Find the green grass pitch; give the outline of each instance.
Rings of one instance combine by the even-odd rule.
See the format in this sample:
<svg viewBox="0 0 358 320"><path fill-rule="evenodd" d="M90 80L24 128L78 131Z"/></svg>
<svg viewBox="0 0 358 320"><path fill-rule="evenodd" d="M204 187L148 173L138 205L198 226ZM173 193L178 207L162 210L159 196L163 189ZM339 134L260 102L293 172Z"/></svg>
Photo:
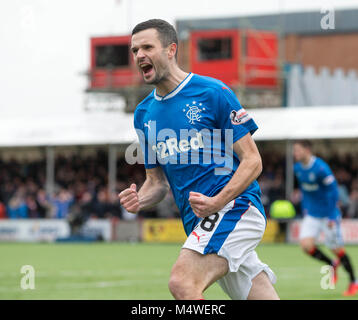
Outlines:
<svg viewBox="0 0 358 320"><path fill-rule="evenodd" d="M0 243L0 299L104 299L153 300L172 299L167 284L171 268L177 257L180 249L180 244L110 243L80 244L50 244ZM262 261L270 265L277 276L278 280L275 287L281 299L320 299L324 300L335 299L357 299L358 297L346 298L342 296L342 292L347 288L348 276L340 266L339 273L339 280L335 289L323 290L320 285L323 276L320 272L322 264L303 254L298 246L285 244L261 244L257 249L258 254ZM20 286L21 278L25 275L20 272L22 265L32 265L35 270L35 289L22 290ZM219 286L215 284L205 292L205 299L228 299ZM347 246L347 251L350 255L354 266L358 269L358 246ZM329 254L328 250L322 249Z"/></svg>

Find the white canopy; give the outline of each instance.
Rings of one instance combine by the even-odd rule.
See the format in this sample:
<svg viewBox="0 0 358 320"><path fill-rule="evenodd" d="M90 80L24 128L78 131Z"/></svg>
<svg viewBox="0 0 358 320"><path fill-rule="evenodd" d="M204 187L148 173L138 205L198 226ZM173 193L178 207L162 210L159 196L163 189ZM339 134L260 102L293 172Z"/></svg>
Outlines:
<svg viewBox="0 0 358 320"><path fill-rule="evenodd" d="M133 114L128 114L121 112L97 112L85 113L80 114L48 116L37 116L25 118L19 116L15 118L0 117L0 147L41 146L82 145L115 144L128 144L138 140L133 125ZM254 136L255 140L285 140L305 138L313 139L342 138L358 138L358 106L322 106L316 107L279 108L269 109L252 109L248 110L260 128Z"/></svg>
<svg viewBox="0 0 358 320"><path fill-rule="evenodd" d="M90 145L113 144L119 144L130 143L136 140L136 134L133 128L133 114L129 114L122 112L98 112L84 113L70 115L43 116L6 118L0 118L0 147L29 146L49 146L72 145Z"/></svg>
<svg viewBox="0 0 358 320"><path fill-rule="evenodd" d="M305 139L329 139L352 138L358 138L358 104L351 106L318 106L287 108L263 109L248 110L260 128L254 136L256 140L282 140Z"/></svg>

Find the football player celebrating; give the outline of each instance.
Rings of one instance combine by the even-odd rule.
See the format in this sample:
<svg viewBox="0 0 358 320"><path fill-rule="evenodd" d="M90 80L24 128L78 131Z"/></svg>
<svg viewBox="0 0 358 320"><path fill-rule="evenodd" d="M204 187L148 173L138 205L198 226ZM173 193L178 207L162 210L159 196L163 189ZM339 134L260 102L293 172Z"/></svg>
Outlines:
<svg viewBox="0 0 358 320"><path fill-rule="evenodd" d="M145 161L146 180L138 192L135 183L119 194L120 201L127 211L135 213L144 208L150 207L162 200L170 186L180 212L185 231L188 237L171 272L169 283L170 292L177 299L203 299L203 293L215 280L232 299L279 299L272 284L275 280L275 276L271 269L258 258L255 249L263 236L266 225L266 218L260 197L261 193L256 179L262 170L261 157L251 136L257 129L257 125L241 106L233 91L219 80L185 72L179 68L176 60L178 45L176 30L168 22L158 19L153 19L139 24L132 30L131 51L145 83L154 85L155 89L137 106L134 116L134 125L137 130Z"/></svg>

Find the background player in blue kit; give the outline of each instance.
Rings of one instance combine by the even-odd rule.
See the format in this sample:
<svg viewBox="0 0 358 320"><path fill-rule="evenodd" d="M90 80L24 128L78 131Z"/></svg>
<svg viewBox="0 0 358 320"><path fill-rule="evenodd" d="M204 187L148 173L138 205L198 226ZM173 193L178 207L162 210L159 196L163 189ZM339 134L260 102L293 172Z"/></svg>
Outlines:
<svg viewBox="0 0 358 320"><path fill-rule="evenodd" d="M312 154L312 146L310 141L304 140L295 142L293 147L294 157L297 162L293 168L303 196L301 205L304 216L300 234L300 243L303 250L311 256L332 266L334 271L333 282L337 282L337 267L341 263L349 275L350 281L348 288L343 294L347 296L353 295L358 292L358 286L350 260L344 248L340 225L341 217L341 213L338 206L338 192L336 179L327 163ZM333 261L328 257L316 246L316 242L321 232L324 232L326 245L331 249L338 258L338 261Z"/></svg>
<svg viewBox="0 0 358 320"><path fill-rule="evenodd" d="M177 205L180 210L183 226L188 237L172 270L169 282L169 288L175 299L203 299L203 291L216 281L232 299L279 299L274 288L275 276L269 267L260 261L255 251L264 233L266 225L266 219L260 198L261 192L256 180L262 169L261 157L251 136L257 129L256 124L241 106L235 95L225 84L218 80L185 72L179 68L176 61L178 42L175 29L164 20L154 19L139 24L133 29L131 48L135 61L146 83L155 85L155 89L136 107L134 118L134 123L144 155L146 174L146 180L138 192L135 183L119 194L120 201L127 211L134 213L154 205L163 199L170 185Z"/></svg>

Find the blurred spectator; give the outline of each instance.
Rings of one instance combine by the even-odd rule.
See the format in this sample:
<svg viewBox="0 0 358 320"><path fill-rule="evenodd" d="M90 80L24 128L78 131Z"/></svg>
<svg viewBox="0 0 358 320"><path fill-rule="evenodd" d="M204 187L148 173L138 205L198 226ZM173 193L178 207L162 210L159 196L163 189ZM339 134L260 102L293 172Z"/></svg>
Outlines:
<svg viewBox="0 0 358 320"><path fill-rule="evenodd" d="M118 199L118 193L116 192L114 192L109 195L108 199L109 205L110 203L111 208L110 212L112 217L122 218L122 213L121 206Z"/></svg>
<svg viewBox="0 0 358 320"><path fill-rule="evenodd" d="M84 192L78 202L79 207L79 211L82 216L87 216L85 217L94 216L96 211L95 202L92 195L89 191L85 191L87 192Z"/></svg>
<svg viewBox="0 0 358 320"><path fill-rule="evenodd" d="M114 194L109 195L107 189L103 188L98 191L97 196L95 207L95 213L98 218L109 218L114 216L119 217L121 216L121 212L117 199L116 195Z"/></svg>
<svg viewBox="0 0 358 320"><path fill-rule="evenodd" d="M180 217L180 213L178 208L176 204L171 190L169 190L169 191L163 200L159 203L158 203L156 207L159 219L160 218L178 218Z"/></svg>
<svg viewBox="0 0 358 320"><path fill-rule="evenodd" d="M352 218L358 218L358 179L355 179L352 183L352 190L350 196L350 202L349 206L347 210L347 217Z"/></svg>
<svg viewBox="0 0 358 320"><path fill-rule="evenodd" d="M47 218L55 216L55 209L56 209L52 203L48 200L48 197L45 190L43 189L39 189L37 192L37 196L36 200L40 209L40 218Z"/></svg>
<svg viewBox="0 0 358 320"><path fill-rule="evenodd" d="M344 217L347 213L348 208L350 204L350 199L349 192L347 188L344 184L338 184L339 202L339 206L342 212L342 214Z"/></svg>
<svg viewBox="0 0 358 320"><path fill-rule="evenodd" d="M296 211L296 216L298 217L302 216L301 208L302 194L300 190L295 188L291 195L290 199L289 199L294 206L294 207Z"/></svg>
<svg viewBox="0 0 358 320"><path fill-rule="evenodd" d="M24 200L22 196L18 193L16 193L9 201L7 209L8 217L12 219L23 218L21 219L28 218L28 209Z"/></svg>
<svg viewBox="0 0 358 320"><path fill-rule="evenodd" d="M285 166L285 157L276 153L268 152L263 152L261 153L263 164L263 170L261 174L258 179L259 184L262 192L262 197L261 197L264 208L268 218L271 204L276 200L285 199L285 190L284 177L283 170Z"/></svg>
<svg viewBox="0 0 358 320"><path fill-rule="evenodd" d="M25 200L27 208L28 214L28 218L40 218L40 212L41 210L38 205L36 201L34 196L30 195L28 195L27 197L26 195L26 200Z"/></svg>
<svg viewBox="0 0 358 320"><path fill-rule="evenodd" d="M54 197L50 199L50 201L55 207L55 213L53 218L57 218L61 219L62 218L66 218L70 210L71 205L74 203L74 198L72 194L67 190L66 189L62 189L57 193L56 193Z"/></svg>
<svg viewBox="0 0 358 320"><path fill-rule="evenodd" d="M104 218L110 215L110 205L107 200L107 194L105 190L103 189L102 189L98 191L97 196L95 208L96 216L99 218Z"/></svg>

